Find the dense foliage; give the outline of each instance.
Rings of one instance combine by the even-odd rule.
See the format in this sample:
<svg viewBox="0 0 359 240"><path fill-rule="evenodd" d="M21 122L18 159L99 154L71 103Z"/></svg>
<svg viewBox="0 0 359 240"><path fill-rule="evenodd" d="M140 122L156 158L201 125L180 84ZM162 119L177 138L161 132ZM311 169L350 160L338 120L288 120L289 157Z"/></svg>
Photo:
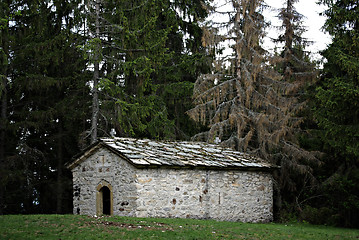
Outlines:
<svg viewBox="0 0 359 240"><path fill-rule="evenodd" d="M125 136L159 138L187 138L197 128L184 113L190 104L193 82L199 72L204 71L205 59L201 45L201 29L197 22L206 15L202 1L71 1L67 0L33 1L10 0L0 2L0 71L0 97L1 101L0 142L0 213L63 213L72 211L71 175L63 165L90 143L90 137L95 126L97 130L97 137L108 136L111 128L115 128L118 136ZM94 103L98 106L97 110L91 107ZM98 123L93 124L94 115Z"/></svg>
<svg viewBox="0 0 359 240"><path fill-rule="evenodd" d="M329 8L325 12L327 19L325 26L326 31L332 36L332 43L321 53L326 60L323 71L315 91L315 97L313 101L314 117L318 125L317 136L321 143L321 150L327 153L325 164L322 168L318 169L318 173L323 179L319 189L314 194L323 195L322 201L312 202L319 209L325 209L329 216L323 218L336 224L354 227L358 227L359 217L359 203L358 187L359 173L358 169L359 149L359 67L359 21L358 1L352 0L345 1L341 0L331 1L323 0L322 3Z"/></svg>
<svg viewBox="0 0 359 240"><path fill-rule="evenodd" d="M283 207L283 201L294 204L304 187L315 184L316 178L313 174L312 166L320 163L317 152L307 151L300 147L297 137L302 132L301 125L303 119L299 114L308 107L303 95L305 88L315 81L317 72L305 49L308 43L302 36L304 28L301 24L301 16L295 9L293 0L285 1L284 7L280 9L278 17L283 22L279 28L280 33L276 41L280 46L279 51L274 57L262 47L262 41L266 33L267 24L263 15L263 1L231 1L228 8L233 10L224 13L229 15L228 24L209 25L205 41L207 46L221 56L220 44L229 39L233 45L233 54L229 56L219 57L215 59L211 73L201 75L196 81L194 89L194 102L196 106L187 112L193 119L207 126L208 130L198 134L193 138L210 142L220 141L222 146L227 146L259 156L273 163L281 166L280 171L275 171L275 208L278 213ZM231 30L223 31L222 26Z"/></svg>
<svg viewBox="0 0 359 240"><path fill-rule="evenodd" d="M334 1L334 3L327 1L323 2L331 8L325 13L328 17L325 27L328 32L333 36L333 41L322 54L327 60L324 66L322 79L318 87L316 96L318 103L316 110L316 116L319 126L325 130L325 135L323 139L327 145L340 155L348 157L348 160L353 159L358 159L359 155L359 82L359 47L358 43L359 31L359 25L358 20L359 14L357 1Z"/></svg>
<svg viewBox="0 0 359 240"><path fill-rule="evenodd" d="M3 47L7 49L5 53L7 61L3 72L6 83L3 87L7 94L2 96L3 106L2 110L5 127L1 140L2 147L1 162L2 178L1 176L2 208L3 213L28 212L67 212L71 207L70 193L71 183L68 178L64 178L63 165L78 149L77 144L78 135L86 116L88 93L85 88L86 76L85 65L80 52L74 47L81 42L81 37L71 31L75 23L72 13L73 5L67 1L54 2L52 6L47 2L29 1L25 3L17 1L9 1L1 5L7 13L2 25Z"/></svg>
<svg viewBox="0 0 359 240"><path fill-rule="evenodd" d="M358 227L359 209L358 182L359 136L358 25L359 13L357 0L320 0L328 8L324 14L327 18L325 29L333 38L333 42L321 53L325 59L320 75L306 50L308 43L303 37L302 15L295 10L296 0L286 0L277 15L282 22L276 42L280 46L273 55L262 47L267 25L263 12L265 5L263 0L227 1L231 8L219 11L211 5L214 1L152 0L47 0L41 1L5 0L0 2L0 214L17 213L65 213L72 212L71 175L63 165L98 137L109 136L112 128L118 136L161 139L191 139L214 142L258 155L283 167L275 173L276 206L279 219L288 219L291 215L315 223ZM227 16L219 22L205 20L210 14Z"/></svg>
<svg viewBox="0 0 359 240"><path fill-rule="evenodd" d="M196 75L205 70L205 60L204 51L201 46L201 30L197 23L207 15L202 1L194 1L190 3L179 1L101 1L96 3L99 7L94 8L94 3L88 7L91 13L88 18L89 23L88 27L92 38L85 46L88 50L89 56L96 60L100 67L96 71L96 63L94 73L98 71L94 80L98 78L100 99L101 103L98 128L100 136L108 134L110 128L114 128L120 136L130 136L156 138L188 138L195 127L190 123L183 107L190 104L191 90ZM172 91L175 85L176 90ZM91 131L95 131L93 126Z"/></svg>
<svg viewBox="0 0 359 240"><path fill-rule="evenodd" d="M322 53L324 60L324 66L316 84L306 90L310 108L303 112L305 120L302 127L310 134L301 134L300 139L301 145L306 149L320 151L324 154L319 165L312 167L316 182L310 185L308 180L294 201L286 203L286 214L282 214L282 217L296 216L303 220L316 224L330 224L349 227L358 227L359 217L359 195L358 182L359 178L358 163L358 88L357 62L358 58L358 25L357 21L358 17L357 1L325 1L321 1L328 9L323 13L328 17L324 28L332 37L332 42Z"/></svg>
<svg viewBox="0 0 359 240"><path fill-rule="evenodd" d="M306 29L301 20L305 17L295 9L295 4L299 1L295 0L286 0L283 7L279 11L278 17L282 24L279 27L280 33L275 42L281 46L280 51L274 55L274 67L282 76L282 81L290 86L284 95L295 107L291 109L291 113L297 120L298 125L294 128L296 132L295 137L291 139L296 145L301 147L300 154L293 154L297 156L281 160L281 170L279 176L276 176L280 186L280 195L277 197L279 214L277 211L277 217L281 217L279 213L287 211L288 207L292 211L301 207L300 202L303 196L301 196L304 189L309 188L313 188L317 182L317 177L313 172L313 166L317 166L321 163L318 152L312 151L305 151L298 140L298 136L304 136L308 137L306 132L307 128L303 123L305 114L310 108L307 94L305 94L306 90L313 85L316 81L318 73L315 64L310 58L310 53L306 51L306 47L311 44L303 35Z"/></svg>

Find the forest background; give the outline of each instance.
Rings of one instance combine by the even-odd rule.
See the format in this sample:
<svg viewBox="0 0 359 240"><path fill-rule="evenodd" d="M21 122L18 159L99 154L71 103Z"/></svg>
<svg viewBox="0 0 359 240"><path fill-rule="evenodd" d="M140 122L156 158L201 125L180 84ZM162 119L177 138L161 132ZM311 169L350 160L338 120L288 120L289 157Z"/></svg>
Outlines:
<svg viewBox="0 0 359 240"><path fill-rule="evenodd" d="M301 35L307 30L302 21L303 17L295 8L296 0L283 0L283 7L277 11L280 24L276 38L271 39L276 47L274 51L263 49L263 40L267 33L269 24L262 11L270 7L262 0L228 1L230 8L220 12L211 0L136 0L132 1L116 0L46 0L3 0L0 5L0 214L72 213L72 190L71 173L63 166L97 138L110 136L111 128L117 132L115 136L158 139L197 140L212 142L219 140L221 145L257 155L282 167L275 174L275 221L305 220L312 223L351 227L359 227L359 172L358 168L359 150L359 32L359 10L357 0L321 0L318 4L326 5L324 29L331 35L332 41L322 53L323 60L312 59L306 48L311 43ZM212 14L226 16L226 23L209 19Z"/></svg>

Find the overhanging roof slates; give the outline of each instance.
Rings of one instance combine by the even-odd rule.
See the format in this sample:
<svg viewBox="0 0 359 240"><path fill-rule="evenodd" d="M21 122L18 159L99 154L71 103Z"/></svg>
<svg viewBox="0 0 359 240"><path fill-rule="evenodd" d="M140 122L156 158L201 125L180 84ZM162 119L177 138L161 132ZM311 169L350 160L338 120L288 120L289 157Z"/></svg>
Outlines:
<svg viewBox="0 0 359 240"><path fill-rule="evenodd" d="M117 150L135 164L140 164L141 160L143 160L145 165L153 165L176 166L180 167L187 166L215 167L224 168L232 167L237 168L268 168L275 167L270 164L265 162L259 158L240 152L226 148L222 148L218 145L198 142L180 142L158 141L146 139L118 138L101 140L110 147L118 146Z"/></svg>
<svg viewBox="0 0 359 240"><path fill-rule="evenodd" d="M211 144L200 142L180 142L158 141L146 139L120 138L106 138L100 140L100 144L104 145L134 165L140 167L154 166L155 167L163 166L172 167L184 167L219 168L223 169L230 168L242 168L264 170L272 169L278 167L254 156L226 148L223 148L218 145ZM75 165L77 165L84 159L84 155L67 166L72 169Z"/></svg>

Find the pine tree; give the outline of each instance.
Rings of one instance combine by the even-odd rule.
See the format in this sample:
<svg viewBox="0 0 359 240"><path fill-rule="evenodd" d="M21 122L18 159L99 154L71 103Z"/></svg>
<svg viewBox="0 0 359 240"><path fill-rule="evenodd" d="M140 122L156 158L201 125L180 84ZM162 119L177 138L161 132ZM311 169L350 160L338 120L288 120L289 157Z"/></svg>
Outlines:
<svg viewBox="0 0 359 240"><path fill-rule="evenodd" d="M166 95L161 93L168 91L167 84L175 83L185 78L184 74L189 71L187 63L184 63L184 59L194 62L199 59L196 48L200 37L195 31L199 31L194 22L186 23L177 11L184 11L195 22L199 20L192 17L197 12L189 10L202 7L199 0L194 3L184 3L165 1L140 1L100 1L99 36L96 41L100 43L95 51L93 42L89 42L89 54L100 52L100 61L99 78L100 86L99 91L101 104L99 124L100 136L107 136L110 128L115 128L118 135L157 138L173 138L176 132L173 117L169 115L169 110L165 100ZM189 41L188 48L193 47L193 52L183 53L183 33L191 31L190 36L196 34L197 45ZM94 5L89 3L88 8L92 14L90 14L88 20L90 32L94 33L96 24L96 9L90 8ZM188 95L189 83L174 85L180 88Z"/></svg>
<svg viewBox="0 0 359 240"><path fill-rule="evenodd" d="M234 51L234 58L230 60L230 66L223 72L222 70L227 62L221 58L213 64L216 68L210 74L204 75L197 79L194 91L194 95L196 107L188 112L193 119L209 126L210 130L197 136L194 138L213 142L217 136L222 140L222 144L246 151L248 147L252 148L249 144L254 134L254 128L248 125L251 119L247 117L248 109L251 105L251 99L253 95L253 85L257 80L260 68L259 67L263 60L263 51L259 45L259 41L263 36L263 16L257 11L261 4L261 1L243 1L239 3L232 1L234 12L230 12L231 28L228 32L228 35L217 35L218 29L207 29L204 35L203 44L210 47L208 51L216 51L219 47L219 43L226 39L231 39L235 43L233 47Z"/></svg>
<svg viewBox="0 0 359 240"><path fill-rule="evenodd" d="M328 8L324 13L327 18L324 28L332 37L332 43L322 52L322 56L326 59L323 70L315 90L314 117L319 127L317 131L321 141L321 150L327 153L323 169L319 169L319 173L322 179L321 186L316 193L323 196L320 200L312 204L319 209L330 209L330 215L335 217L330 217L323 223L334 222L337 226L358 227L359 211L358 202L359 198L358 193L359 170L358 172L359 142L359 77L358 73L359 67L359 26L358 22L359 16L358 1L352 0L345 1L341 0L324 0L320 2Z"/></svg>
<svg viewBox="0 0 359 240"><path fill-rule="evenodd" d="M158 87L156 94L160 95L164 100L170 119L174 121L175 131L175 137L178 139L189 139L197 130L197 125L188 116L185 112L192 107L192 95L194 82L201 73L208 72L210 63L210 56L207 56L206 51L201 42L202 32L200 25L207 15L206 7L209 4L205 1L198 0L190 2L180 1L167 1L166 6L167 11L163 11L160 15L159 24L170 27L170 31L166 43L166 47L170 55L170 61L167 61L157 72L153 74L154 84Z"/></svg>
<svg viewBox="0 0 359 240"><path fill-rule="evenodd" d="M282 25L278 28L284 32L274 41L283 45L279 56L274 57L275 68L282 76L283 83L290 86L282 95L294 106L298 107L291 109L291 114L297 117L297 126L294 130L298 133L290 140L299 146L298 137L308 137L307 131L303 125L304 120L303 116L309 111L307 91L316 81L318 73L315 67L315 63L310 60L309 53L304 50L311 43L306 39L301 36L306 30L302 22L303 15L297 12L294 5L298 0L286 0L284 7L280 9L278 17L282 22ZM318 153L307 154L304 150L298 148L298 150L305 154L301 154L302 156L292 158L288 161L282 161L281 173L278 179L279 181L283 199L288 203L287 206L295 206L295 208L288 211L301 210L300 202L303 190L315 187L317 182L316 178L313 174L313 167L321 163L320 159L314 157L322 154Z"/></svg>
<svg viewBox="0 0 359 240"><path fill-rule="evenodd" d="M317 153L306 151L300 147L297 139L302 119L298 114L306 105L300 98L305 86L311 82L315 76L312 65L303 50L303 41L295 35L299 33L294 29L298 16L292 6L295 1L287 1L287 6L283 8L280 14L285 32L279 41L284 42L284 48L280 57L272 57L260 46L265 34L266 23L261 12L264 6L263 1L239 1L232 1L233 11L224 12L230 15L231 27L226 31L210 28L205 32L203 43L214 53L223 52L220 43L229 39L233 45L233 56L222 54L213 65L212 73L203 75L197 79L194 90L194 100L196 107L187 112L195 120L208 127L208 131L196 135L193 139L211 142L221 142L221 145L234 148L241 151L250 152L281 166L282 170L276 177L277 184L276 189L279 194L281 189L296 194L289 194L295 197L308 179L313 183L315 179L307 162L318 163ZM296 180L300 178L305 180L299 186ZM222 23L218 26L227 25L229 23ZM281 199L280 195L277 200Z"/></svg>
<svg viewBox="0 0 359 240"><path fill-rule="evenodd" d="M11 2L0 2L0 11L1 15L0 20L0 178L3 179L5 174L3 170L5 161L5 154L6 130L8 122L7 115L8 115L7 108L7 101L8 79L8 69L9 47L9 27L10 11L9 7ZM3 212L3 204L4 202L3 198L4 190L3 181L0 181L0 216Z"/></svg>
<svg viewBox="0 0 359 240"><path fill-rule="evenodd" d="M283 81L280 75L271 70L269 66L265 64L266 51L259 45L265 33L265 22L260 10L263 6L262 1L243 1L239 3L233 2L234 12L231 18L233 24L227 35L221 36L211 34L207 35L214 40L232 39L234 43L233 47L234 51L229 67L225 67L226 62L221 59L213 64L218 69L213 69L213 73L204 75L197 80L194 92L196 107L188 112L192 118L210 127L208 131L194 137L208 141L214 141L216 137L220 138L223 145L231 146L243 151L251 151L256 152L264 158L268 158L268 154L276 149L281 145L288 149L297 149L294 145L283 139L295 139L294 129L299 125L300 120L292 116L294 110L300 108L295 99L286 98L286 94L298 86ZM216 46L204 39L204 43L215 49L218 45ZM210 30L213 32L219 30Z"/></svg>
<svg viewBox="0 0 359 240"><path fill-rule="evenodd" d="M324 129L325 133L323 137L323 141L340 155L347 156L348 160L355 159L359 156L359 143L358 139L359 125L358 97L359 92L358 63L359 56L358 39L357 39L359 32L357 1L321 1L330 8L325 13L328 18L325 25L326 30L333 36L333 41L323 53L323 56L328 60L324 65L323 74L320 81L316 96L318 101L315 115L319 125Z"/></svg>
<svg viewBox="0 0 359 240"><path fill-rule="evenodd" d="M312 43L302 37L303 34L306 30L302 23L303 15L297 12L294 5L299 0L287 0L284 7L280 9L278 17L282 22L282 25L278 28L284 32L278 38L273 40L277 43L280 43L284 45L276 64L276 69L283 75L284 81L289 83L296 82L299 88L303 89L303 86L311 84L316 79L317 71L315 71L315 65L310 60L309 53L305 51L306 47Z"/></svg>
<svg viewBox="0 0 359 240"><path fill-rule="evenodd" d="M71 207L71 199L68 194L71 184L63 165L79 150L76 141L80 130L79 123L88 117L86 110L88 95L87 87L84 81L86 74L85 65L81 54L76 47L82 40L80 36L71 32L75 28L74 1L59 0L49 2L27 1L25 5L21 2L14 2L10 9L20 14L13 14L11 27L12 39L9 45L10 56L8 77L11 86L8 90L8 131L13 135L7 138L6 144L12 146L5 155L6 166L5 183L6 195L4 200L6 213L33 212L56 212L60 213L68 212Z"/></svg>

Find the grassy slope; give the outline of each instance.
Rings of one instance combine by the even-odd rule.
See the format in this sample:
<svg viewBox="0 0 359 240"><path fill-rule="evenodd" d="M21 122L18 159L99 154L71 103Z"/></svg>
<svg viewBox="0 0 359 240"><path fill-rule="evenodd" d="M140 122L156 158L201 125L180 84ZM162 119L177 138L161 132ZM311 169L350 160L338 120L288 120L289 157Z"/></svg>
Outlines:
<svg viewBox="0 0 359 240"><path fill-rule="evenodd" d="M209 220L175 219L150 219L115 217L110 217L96 218L85 216L63 215L9 215L5 216L0 216L0 239L277 239L359 239L359 230L334 228L322 226L316 226L305 224L283 225L285 224L250 224L227 222L220 222Z"/></svg>

